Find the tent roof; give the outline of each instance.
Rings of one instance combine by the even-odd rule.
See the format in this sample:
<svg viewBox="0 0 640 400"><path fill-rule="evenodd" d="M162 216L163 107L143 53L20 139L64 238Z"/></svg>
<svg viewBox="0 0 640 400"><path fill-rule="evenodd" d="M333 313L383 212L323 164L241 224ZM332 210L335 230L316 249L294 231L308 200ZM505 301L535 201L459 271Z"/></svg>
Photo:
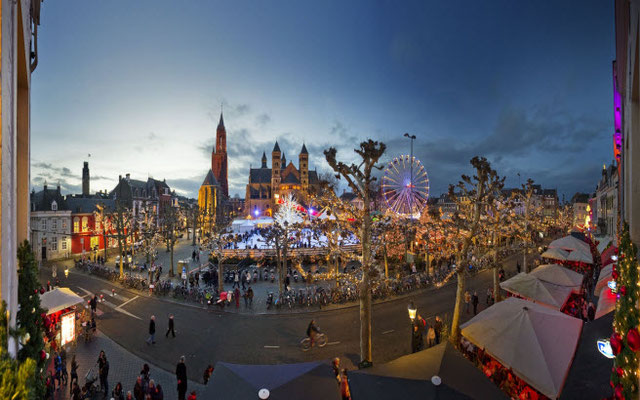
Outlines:
<svg viewBox="0 0 640 400"><path fill-rule="evenodd" d="M533 275L522 272L507 280L500 283L500 287L505 290L512 293L530 300L537 303L542 303L558 310L560 310L570 295L577 287L562 286L546 282Z"/></svg>
<svg viewBox="0 0 640 400"><path fill-rule="evenodd" d="M550 398L555 398L560 394L575 351L582 327L582 321L557 311L517 298L509 298L484 310L461 326L463 336L508 367L512 368L513 372L539 391Z"/></svg>
<svg viewBox="0 0 640 400"><path fill-rule="evenodd" d="M598 252L602 254L609 244L610 243L613 241L611 237L607 236L604 237L599 239L599 243L597 246L597 248Z"/></svg>
<svg viewBox="0 0 640 400"><path fill-rule="evenodd" d="M551 259L565 261L569 255L569 252L565 250L558 248L549 248L543 253L542 253L541 257Z"/></svg>
<svg viewBox="0 0 640 400"><path fill-rule="evenodd" d="M600 271L598 279L594 292L596 294L600 293L602 289L607 287L610 280L613 280L612 274L613 270L613 264L609 264L609 265L605 267Z"/></svg>
<svg viewBox="0 0 640 400"><path fill-rule="evenodd" d="M605 287L600 293L598 298L598 302L596 310L595 319L598 319L614 310L616 306L617 295L612 293L611 288Z"/></svg>
<svg viewBox="0 0 640 400"><path fill-rule="evenodd" d="M83 298L74 293L70 288L56 288L52 290L44 293L40 297L41 307L47 310L47 314L51 314L56 312L83 302Z"/></svg>
<svg viewBox="0 0 640 400"><path fill-rule="evenodd" d="M597 349L596 342L599 339L611 337L612 329L613 313L609 313L601 319L585 324L579 342L572 365L567 378L562 394L561 399L586 399L591 398L596 399L609 397L612 393L609 384L611 369L613 365L613 360L602 356Z"/></svg>
<svg viewBox="0 0 640 400"><path fill-rule="evenodd" d="M590 254L590 249L588 244L581 240L576 238L570 235L565 237L555 240L549 244L549 248L559 248L570 251L581 249Z"/></svg>
<svg viewBox="0 0 640 400"><path fill-rule="evenodd" d="M320 362L315 362L292 364L268 365L244 365L218 362L215 367L210 386L215 388L216 398L235 399L256 399L259 390L266 387L270 392L270 400L303 398L308 399L340 399L338 387L331 367L328 363Z"/></svg>
<svg viewBox="0 0 640 400"><path fill-rule="evenodd" d="M402 398L417 398L423 395L426 386L428 391L439 389L431 383L431 379L435 374L441 378L443 386L445 385L455 393L459 393L472 398L485 398L498 399L507 397L490 380L447 341L436 346L422 351L401 357L389 362L351 373L350 381L356 379L363 384L351 389L354 399L363 398L389 399ZM383 393L388 391L389 397L377 395L372 397L379 390L378 385L387 384L390 378L397 378L403 381L423 382L423 385L415 385L416 391L419 387L421 391L405 392L406 397L398 396L398 392L384 388ZM368 375L368 378L360 377L360 375ZM444 398L460 398L447 396Z"/></svg>
<svg viewBox="0 0 640 400"><path fill-rule="evenodd" d="M580 248L570 252L568 257L567 258L568 261L573 261L582 262L588 264L593 264L593 257L590 251L591 250L584 251L586 250Z"/></svg>
<svg viewBox="0 0 640 400"><path fill-rule="evenodd" d="M349 387L353 400L367 400L371 399L382 400L413 399L467 400L481 398L485 397L471 397L456 391L443 382L440 386L436 386L429 381L398 378L358 373L354 372L349 375Z"/></svg>
<svg viewBox="0 0 640 400"><path fill-rule="evenodd" d="M542 281L562 286L581 287L584 277L582 274L557 264L548 264L544 265L541 265L529 273Z"/></svg>
<svg viewBox="0 0 640 400"><path fill-rule="evenodd" d="M616 246L611 246L604 250L601 254L601 266L605 266L614 262L611 258L617 251L618 250Z"/></svg>

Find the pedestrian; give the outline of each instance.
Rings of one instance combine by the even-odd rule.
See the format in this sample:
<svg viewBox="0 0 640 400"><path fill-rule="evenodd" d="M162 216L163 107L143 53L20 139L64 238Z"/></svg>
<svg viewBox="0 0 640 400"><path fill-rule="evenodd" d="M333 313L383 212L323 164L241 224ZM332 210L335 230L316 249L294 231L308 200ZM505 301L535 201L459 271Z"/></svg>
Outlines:
<svg viewBox="0 0 640 400"><path fill-rule="evenodd" d="M489 287L486 292L486 305L488 306L492 303L490 302L492 295L492 289L493 288Z"/></svg>
<svg viewBox="0 0 640 400"><path fill-rule="evenodd" d="M435 345L436 343L436 337L435 330L433 325L429 326L427 334L427 347L429 348Z"/></svg>
<svg viewBox="0 0 640 400"><path fill-rule="evenodd" d="M478 291L474 291L472 298L472 302L473 306L474 315L477 315L477 311L479 300L479 298L477 292Z"/></svg>
<svg viewBox="0 0 640 400"><path fill-rule="evenodd" d="M70 396L71 394L71 400L81 400L81 391L79 386L77 382L74 382L71 386L71 391Z"/></svg>
<svg viewBox="0 0 640 400"><path fill-rule="evenodd" d="M192 252L192 261L195 261L196 257L196 253L194 249Z"/></svg>
<svg viewBox="0 0 640 400"><path fill-rule="evenodd" d="M412 326L412 339L411 341L412 353L416 353L422 349L423 343L422 335L419 328L418 324L414 323Z"/></svg>
<svg viewBox="0 0 640 400"><path fill-rule="evenodd" d="M198 271L196 271L195 276L196 287L197 286L199 286L199 283L200 275Z"/></svg>
<svg viewBox="0 0 640 400"><path fill-rule="evenodd" d="M235 288L234 293L235 302L236 304L236 308L239 308L240 292L239 288Z"/></svg>
<svg viewBox="0 0 640 400"><path fill-rule="evenodd" d="M433 327L435 332L435 336L436 344L439 344L440 342L440 338L442 327L442 321L438 315L436 315L435 320L434 326Z"/></svg>
<svg viewBox="0 0 640 400"><path fill-rule="evenodd" d="M160 383L159 383L155 385L155 395L152 395L152 400L163 400L164 396L162 387Z"/></svg>
<svg viewBox="0 0 640 400"><path fill-rule="evenodd" d="M241 278L242 290L246 290L246 282L247 278L245 274L242 271L241 274Z"/></svg>
<svg viewBox="0 0 640 400"><path fill-rule="evenodd" d="M250 285L247 292L247 296L249 301L249 305L250 307L252 306L252 302L254 295L254 293Z"/></svg>
<svg viewBox="0 0 640 400"><path fill-rule="evenodd" d="M146 342L148 343L146 344L155 344L155 317L153 314L150 319L148 333L149 331L149 337Z"/></svg>
<svg viewBox="0 0 640 400"><path fill-rule="evenodd" d="M244 290L242 296L244 301L245 307L246 309L248 306L248 295L246 290Z"/></svg>
<svg viewBox="0 0 640 400"><path fill-rule="evenodd" d="M90 300L90 305L92 316L95 315L95 314L97 310L97 295L93 295L95 296Z"/></svg>
<svg viewBox="0 0 640 400"><path fill-rule="evenodd" d="M232 288L238 287L238 288L240 287L239 276L238 272L236 271L234 274L234 282Z"/></svg>
<svg viewBox="0 0 640 400"><path fill-rule="evenodd" d="M62 385L62 360L60 356L56 351L54 354L54 361L55 379L58 383L58 387L58 391Z"/></svg>
<svg viewBox="0 0 640 400"><path fill-rule="evenodd" d="M134 398L131 392L132 391L128 391L125 400L134 400Z"/></svg>
<svg viewBox="0 0 640 400"><path fill-rule="evenodd" d="M77 372L78 366L76 359L75 353L72 357L71 366L71 372L70 377L71 377L70 381L71 385L71 394L73 394L73 387L74 381L77 385L78 381L78 376Z"/></svg>
<svg viewBox="0 0 640 400"><path fill-rule="evenodd" d="M197 400L197 397L196 392L194 389L190 394L187 400Z"/></svg>
<svg viewBox="0 0 640 400"><path fill-rule="evenodd" d="M186 366L184 362L186 357L181 356L179 362L176 367L177 388L179 400L185 400L185 396L187 389L187 373Z"/></svg>
<svg viewBox="0 0 640 400"><path fill-rule="evenodd" d="M98 360L100 385L103 390L106 398L108 392L108 382L109 364L107 360L105 352L101 349Z"/></svg>
<svg viewBox="0 0 640 400"><path fill-rule="evenodd" d="M587 317L588 321L593 321L595 318L595 314L596 310L593 303L591 302L589 302L587 312Z"/></svg>
<svg viewBox="0 0 640 400"><path fill-rule="evenodd" d="M340 389L342 400L351 400L350 390L348 380L348 371L346 368L342 370L342 376L341 380Z"/></svg>
<svg viewBox="0 0 640 400"><path fill-rule="evenodd" d="M112 392L112 400L124 400L124 391L121 382L118 382Z"/></svg>
<svg viewBox="0 0 640 400"><path fill-rule="evenodd" d="M208 382L212 374L214 369L212 365L210 363L207 368L204 370L203 377L204 384L207 385Z"/></svg>
<svg viewBox="0 0 640 400"><path fill-rule="evenodd" d="M469 291L465 291L464 295L465 309L466 313L470 313L471 294L470 293Z"/></svg>
<svg viewBox="0 0 640 400"><path fill-rule="evenodd" d="M173 338L175 338L174 323L174 315L170 313L168 323L168 328L165 336L168 337L170 332L171 332Z"/></svg>
<svg viewBox="0 0 640 400"><path fill-rule="evenodd" d="M340 360L340 358L336 357L335 357L332 362L332 365L333 371L335 375L338 386L340 386L341 382Z"/></svg>
<svg viewBox="0 0 640 400"><path fill-rule="evenodd" d="M139 376L142 378L142 381L144 392L148 392L148 387L150 379L150 370L149 365L145 362Z"/></svg>
<svg viewBox="0 0 640 400"><path fill-rule="evenodd" d="M144 389L144 385L141 376L138 376L135 383L133 393L135 400L144 400L145 393Z"/></svg>
<svg viewBox="0 0 640 400"><path fill-rule="evenodd" d="M516 264L516 269L517 273L520 273L521 271L521 266L518 260Z"/></svg>
<svg viewBox="0 0 640 400"><path fill-rule="evenodd" d="M417 274L417 271L415 263L412 263L411 266L411 270L412 274Z"/></svg>

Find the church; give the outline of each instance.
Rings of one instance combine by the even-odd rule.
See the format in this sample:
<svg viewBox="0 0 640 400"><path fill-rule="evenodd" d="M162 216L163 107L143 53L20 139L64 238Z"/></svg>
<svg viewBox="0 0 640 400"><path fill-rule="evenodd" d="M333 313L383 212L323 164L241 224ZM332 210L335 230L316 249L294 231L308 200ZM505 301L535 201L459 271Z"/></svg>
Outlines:
<svg viewBox="0 0 640 400"><path fill-rule="evenodd" d="M249 175L249 181L246 187L245 208L245 213L253 218L264 216L272 216L276 205L281 198L288 193L292 193L298 201L304 203L310 193L319 187L317 171L309 171L309 154L304 143L298 156L299 163L297 168L291 161L287 165L286 155L281 151L277 140L271 154L271 168L267 167L267 154L263 152L260 168L250 168Z"/></svg>
<svg viewBox="0 0 640 400"><path fill-rule="evenodd" d="M226 131L222 111L216 131L216 140L215 145L212 151L211 162L211 166L198 192L198 205L203 223L202 226L205 233L214 225L217 215L223 211L222 207L228 197L228 175L226 139Z"/></svg>

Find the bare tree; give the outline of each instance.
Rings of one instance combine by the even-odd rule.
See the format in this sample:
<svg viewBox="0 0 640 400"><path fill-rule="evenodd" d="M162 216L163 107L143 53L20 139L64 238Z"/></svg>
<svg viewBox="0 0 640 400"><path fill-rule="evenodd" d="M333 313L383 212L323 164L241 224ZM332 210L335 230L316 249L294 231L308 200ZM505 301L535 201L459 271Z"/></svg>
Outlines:
<svg viewBox="0 0 640 400"><path fill-rule="evenodd" d="M337 150L332 147L324 151L326 160L333 170L337 173L337 177L345 179L349 187L357 197L361 200L363 205L356 220L360 222L358 234L362 247L362 276L359 293L360 301L360 355L362 364L368 364L372 362L372 305L371 286L372 262L373 256L371 241L372 236L371 195L372 183L377 180L373 173L377 169L383 169L378 163L380 157L384 154L386 147L385 143L370 140L360 143L360 147L354 150L361 160L359 164L347 164L336 160Z"/></svg>
<svg viewBox="0 0 640 400"><path fill-rule="evenodd" d="M170 265L169 276L175 276L174 261L174 249L177 239L176 230L179 226L180 219L178 210L174 207L170 205L163 206L161 222L163 239L167 247L168 252L170 252Z"/></svg>
<svg viewBox="0 0 640 400"><path fill-rule="evenodd" d="M218 292L220 293L224 291L224 281L223 277L224 271L224 267L223 262L225 257L224 255L224 251L229 243L232 243L229 233L229 229L232 221L230 217L220 216L213 227L210 233L210 237L208 243L208 247L217 260L218 280ZM195 236L195 229L194 234Z"/></svg>
<svg viewBox="0 0 640 400"><path fill-rule="evenodd" d="M528 262L528 254L534 243L536 235L542 224L543 219L542 204L536 197L534 181L530 178L522 186L522 190L519 196L519 201L524 208L523 212L520 217L520 226L519 235L523 243L523 271L530 272L531 268Z"/></svg>
<svg viewBox="0 0 640 400"><path fill-rule="evenodd" d="M117 200L115 203L115 209L110 213L109 213L107 218L111 221L115 230L115 237L117 240L120 257L119 262L120 278L124 278L124 259L126 256L126 247L128 235L132 225L133 217L131 212L126 206Z"/></svg>
<svg viewBox="0 0 640 400"><path fill-rule="evenodd" d="M470 251L477 234L481 231L482 218L488 205L492 200L497 190L504 182L504 178L499 177L486 158L476 156L469 161L475 170L473 176L462 175L461 179L458 184L449 186L449 196L455 203L457 207L451 218L458 230L458 249L456 253L456 272L458 281L454 311L451 328L451 341L456 347L459 342L459 330L460 316L465 289L467 269L471 259Z"/></svg>

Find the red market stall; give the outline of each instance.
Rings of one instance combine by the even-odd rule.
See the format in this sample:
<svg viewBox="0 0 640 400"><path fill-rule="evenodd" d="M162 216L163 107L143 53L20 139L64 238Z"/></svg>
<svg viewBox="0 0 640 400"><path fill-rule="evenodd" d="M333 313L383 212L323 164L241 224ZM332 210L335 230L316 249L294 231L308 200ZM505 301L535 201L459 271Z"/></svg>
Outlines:
<svg viewBox="0 0 640 400"><path fill-rule="evenodd" d="M83 303L83 299L68 288L57 288L43 293L40 297L41 307L47 311L43 316L45 332L45 343L55 350L75 341L76 337L78 316L76 311L77 305Z"/></svg>

